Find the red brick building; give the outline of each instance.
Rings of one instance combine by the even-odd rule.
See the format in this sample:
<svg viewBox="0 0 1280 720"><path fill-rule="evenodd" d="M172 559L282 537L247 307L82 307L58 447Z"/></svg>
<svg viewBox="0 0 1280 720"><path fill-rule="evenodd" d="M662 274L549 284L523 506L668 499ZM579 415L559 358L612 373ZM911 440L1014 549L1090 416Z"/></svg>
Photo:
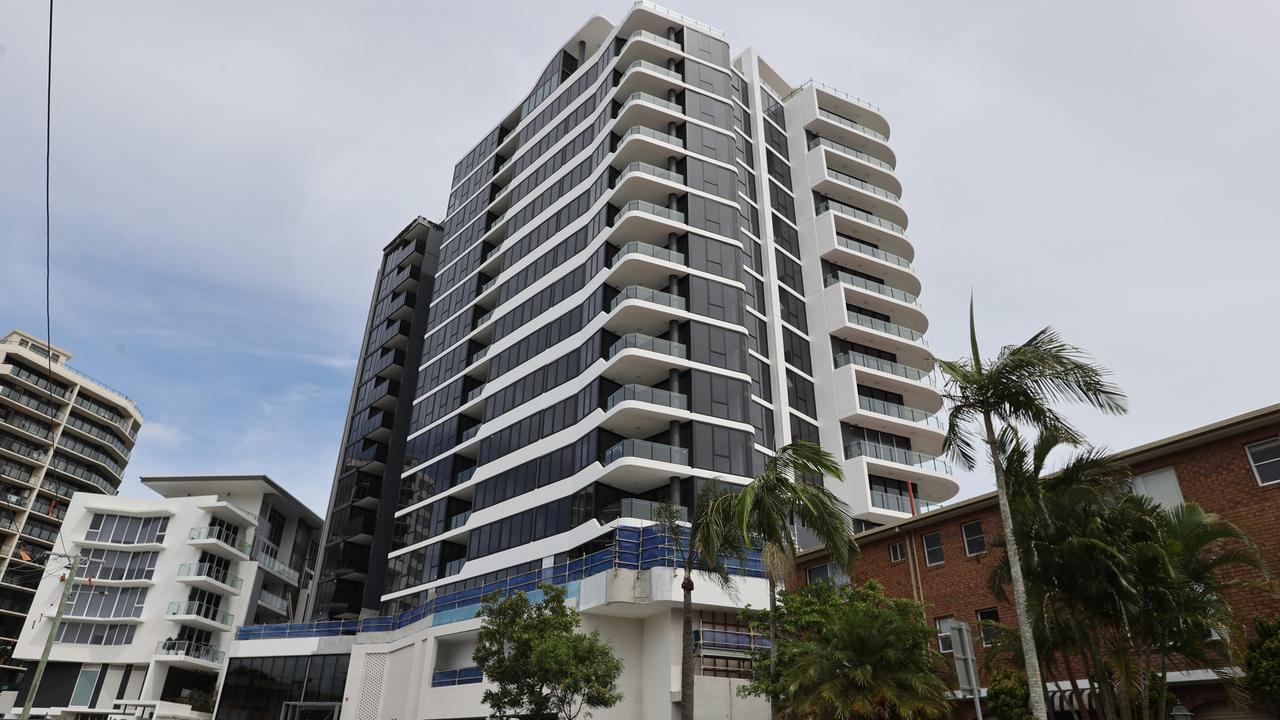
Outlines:
<svg viewBox="0 0 1280 720"><path fill-rule="evenodd" d="M1193 502L1246 530L1272 568L1280 568L1280 405L1274 405L1115 454L1131 469L1135 490L1166 504ZM856 582L876 578L890 594L922 600L932 623L951 618L968 622L977 635L977 620L986 619L1015 623L1014 609L991 593L988 579L1003 553L995 545L1002 533L995 493L987 493L912 518L861 533L858 538L862 553L854 572ZM1233 709L1224 701L1222 691L1207 671L1171 675L1171 690L1200 718L1244 720L1272 715ZM1246 624L1253 617L1280 614L1280 601L1254 591L1233 598ZM822 549L800 555L798 583L824 578L835 570ZM975 637L980 665L985 650L980 638Z"/></svg>

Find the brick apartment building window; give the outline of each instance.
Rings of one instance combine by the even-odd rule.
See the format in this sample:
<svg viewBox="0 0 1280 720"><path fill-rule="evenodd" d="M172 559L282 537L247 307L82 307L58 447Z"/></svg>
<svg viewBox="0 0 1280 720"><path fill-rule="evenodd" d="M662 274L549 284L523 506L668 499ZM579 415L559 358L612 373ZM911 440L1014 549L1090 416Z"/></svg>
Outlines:
<svg viewBox="0 0 1280 720"><path fill-rule="evenodd" d="M999 635L999 629L982 623L999 623L999 614L997 608L982 609L977 611L976 616L978 620L982 643L984 647L991 647Z"/></svg>
<svg viewBox="0 0 1280 720"><path fill-rule="evenodd" d="M982 528L981 521L976 520L961 525L966 555L972 557L984 553L986 549L985 539Z"/></svg>
<svg viewBox="0 0 1280 720"><path fill-rule="evenodd" d="M943 653L951 653L953 650L952 640L950 632L950 623L953 616L946 616L935 619L935 624L937 631L939 650Z"/></svg>
<svg viewBox="0 0 1280 720"><path fill-rule="evenodd" d="M1131 480L1135 493L1145 496L1167 509L1171 509L1184 503L1177 476L1174 468L1170 467L1156 470L1134 476Z"/></svg>
<svg viewBox="0 0 1280 720"><path fill-rule="evenodd" d="M1258 481L1260 485L1265 485L1280 482L1280 437L1248 445L1246 449Z"/></svg>
<svg viewBox="0 0 1280 720"><path fill-rule="evenodd" d="M850 584L851 580L850 576L834 562L830 562L822 565L812 567L807 569L807 578L809 583L816 583L825 580L829 580L836 585L845 585Z"/></svg>
<svg viewBox="0 0 1280 720"><path fill-rule="evenodd" d="M891 563L897 563L902 562L905 558L904 543L900 541L890 544L888 547L889 556Z"/></svg>
<svg viewBox="0 0 1280 720"><path fill-rule="evenodd" d="M942 543L941 532L934 532L925 535L921 538L927 566L941 565L945 559Z"/></svg>

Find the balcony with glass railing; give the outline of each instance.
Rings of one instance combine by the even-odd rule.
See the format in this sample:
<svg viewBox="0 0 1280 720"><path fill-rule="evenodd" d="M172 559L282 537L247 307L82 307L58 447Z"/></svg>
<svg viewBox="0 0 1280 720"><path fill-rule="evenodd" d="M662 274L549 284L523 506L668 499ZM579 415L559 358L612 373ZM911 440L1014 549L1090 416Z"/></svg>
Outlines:
<svg viewBox="0 0 1280 720"><path fill-rule="evenodd" d="M115 494L116 487L105 478L89 469L83 466L68 460L55 453L49 463L49 468L66 474L88 483L98 488L106 494Z"/></svg>
<svg viewBox="0 0 1280 720"><path fill-rule="evenodd" d="M883 250L877 247L840 233L836 233L836 241L839 246L859 254L874 258L911 271L911 263L906 258Z"/></svg>
<svg viewBox="0 0 1280 720"><path fill-rule="evenodd" d="M949 463L939 458L912 451L872 442L864 441L856 441L845 444L845 458L867 457L936 473L951 475L952 469Z"/></svg>
<svg viewBox="0 0 1280 720"><path fill-rule="evenodd" d="M0 476L9 479L29 484L33 482L34 477L31 471L24 467L16 463L0 457Z"/></svg>
<svg viewBox="0 0 1280 720"><path fill-rule="evenodd" d="M0 489L0 503L24 510L29 496L29 491L17 491L6 486Z"/></svg>
<svg viewBox="0 0 1280 720"><path fill-rule="evenodd" d="M622 289L612 302L610 308L612 309L617 307L627 300L638 300L668 307L679 310L686 310L686 302L683 297L671 293L642 286L633 285Z"/></svg>
<svg viewBox="0 0 1280 720"><path fill-rule="evenodd" d="M615 221L632 212L648 214L679 223L685 223L685 213L651 202L643 200L631 200L621 207L617 213Z"/></svg>
<svg viewBox="0 0 1280 720"><path fill-rule="evenodd" d="M855 96L828 84L813 79L809 79L794 89L783 98L784 102L800 92L812 88L822 91L880 115L881 111L877 106L862 98Z"/></svg>
<svg viewBox="0 0 1280 720"><path fill-rule="evenodd" d="M674 135L673 135L644 126L633 126L626 130L621 137L623 141L632 136L640 136L645 137L673 145L684 148L684 140Z"/></svg>
<svg viewBox="0 0 1280 720"><path fill-rule="evenodd" d="M225 659L225 653L208 644L189 641L168 639L157 642L155 655L159 657L182 657L214 664L221 665Z"/></svg>
<svg viewBox="0 0 1280 720"><path fill-rule="evenodd" d="M44 450L8 434L0 434L0 449L2 449L38 463L43 461L48 452Z"/></svg>
<svg viewBox="0 0 1280 720"><path fill-rule="evenodd" d="M893 166L864 152L830 139L815 135L808 143L808 149L812 150L818 147L824 147L853 158L892 174L894 170Z"/></svg>
<svg viewBox="0 0 1280 720"><path fill-rule="evenodd" d="M132 421L117 411L81 393L74 398L74 405L103 419L107 420L127 434L131 439L135 437L137 430L133 426Z"/></svg>
<svg viewBox="0 0 1280 720"><path fill-rule="evenodd" d="M281 615L287 615L289 607L288 599L264 590L260 590L258 596L258 604L263 606Z"/></svg>
<svg viewBox="0 0 1280 720"><path fill-rule="evenodd" d="M432 672L431 687L449 687L481 683L484 678L482 670L478 667L474 666L450 670L440 670Z"/></svg>
<svg viewBox="0 0 1280 720"><path fill-rule="evenodd" d="M688 396L684 394L658 389L646 385L631 384L623 386L611 394L606 400L606 410L610 410L620 403L630 401L646 403L680 409L688 409Z"/></svg>
<svg viewBox="0 0 1280 720"><path fill-rule="evenodd" d="M622 246L617 253L614 260L615 266L625 255L636 254L667 261L680 265L685 265L685 257L683 253L642 241L631 241Z"/></svg>
<svg viewBox="0 0 1280 720"><path fill-rule="evenodd" d="M11 401L51 418L58 418L59 410L48 403L16 387L0 383L0 397L4 397Z"/></svg>
<svg viewBox="0 0 1280 720"><path fill-rule="evenodd" d="M621 518L629 518L645 520L660 520L663 503L635 498L625 498L601 509L597 517L602 524ZM671 506L678 520L688 520L688 508L681 506Z"/></svg>
<svg viewBox="0 0 1280 720"><path fill-rule="evenodd" d="M689 451L684 448L638 439L626 439L614 445L605 452L603 464L608 465L623 458L632 458L662 462L680 465L688 465Z"/></svg>
<svg viewBox="0 0 1280 720"><path fill-rule="evenodd" d="M123 458L128 459L131 451L114 433L110 432L102 427L73 414L66 417L66 425L99 441L107 444Z"/></svg>
<svg viewBox="0 0 1280 720"><path fill-rule="evenodd" d="M851 186L868 193L896 204L900 202L900 198L896 195L878 186L848 174L833 169L828 167L827 172L828 177L841 183Z"/></svg>
<svg viewBox="0 0 1280 720"><path fill-rule="evenodd" d="M940 419L935 415L922 410L881 400L863 395L858 395L858 401L859 409L865 411L896 418L910 422L920 424L941 430L943 425Z"/></svg>
<svg viewBox="0 0 1280 720"><path fill-rule="evenodd" d="M875 508L892 512L910 515L914 515L913 500L910 495L905 492L901 492L872 487L870 491L870 504Z"/></svg>
<svg viewBox="0 0 1280 720"><path fill-rule="evenodd" d="M842 351L834 354L834 366L837 368L854 365L893 375L917 382L933 385L932 373L911 366L853 351Z"/></svg>
<svg viewBox="0 0 1280 720"><path fill-rule="evenodd" d="M637 91L628 96L622 104L624 107L634 102L643 102L658 106L679 114L683 114L683 108L680 104L662 98L643 91Z"/></svg>
<svg viewBox="0 0 1280 720"><path fill-rule="evenodd" d="M51 429L45 425L35 421L15 411L0 409L0 423L46 441L52 440L53 435Z"/></svg>
<svg viewBox="0 0 1280 720"><path fill-rule="evenodd" d="M471 511L467 510L456 514L452 516L448 519L447 526L448 531L455 530L464 526L471 515Z"/></svg>
<svg viewBox="0 0 1280 720"><path fill-rule="evenodd" d="M623 336L610 347L608 355L610 359L628 349L635 349L667 355L678 358L688 358L687 348L684 344L638 333L631 333Z"/></svg>
<svg viewBox="0 0 1280 720"><path fill-rule="evenodd" d="M238 591L243 588L243 578L213 563L184 563L179 566L178 578L207 578L219 584L224 585Z"/></svg>
<svg viewBox="0 0 1280 720"><path fill-rule="evenodd" d="M637 30L628 37L626 42L629 44L632 40L642 39L652 43L680 51L681 47L679 43L646 30Z"/></svg>
<svg viewBox="0 0 1280 720"><path fill-rule="evenodd" d="M264 551L262 547L256 547L253 553L253 559L258 562L261 567L279 577L290 584L297 585L300 577L299 572L276 558L271 556Z"/></svg>
<svg viewBox="0 0 1280 720"><path fill-rule="evenodd" d="M92 462L106 469L118 479L123 480L124 467L96 446L91 445L67 434L63 434L58 440L57 444L59 448Z"/></svg>
<svg viewBox="0 0 1280 720"><path fill-rule="evenodd" d="M188 542L202 544L208 542L212 542L230 549L240 555L247 556L251 554L251 546L246 542L239 540L238 534L232 532L221 526L210 526L201 528L192 528L188 535Z"/></svg>
<svg viewBox="0 0 1280 720"><path fill-rule="evenodd" d="M649 163L641 161L630 162L619 172L618 183L620 184L625 177L630 174L640 174L655 177L679 184L685 184L684 176L677 172L665 169Z"/></svg>
<svg viewBox="0 0 1280 720"><path fill-rule="evenodd" d="M827 197L818 196L814 212L819 215L829 211L833 211L888 231L905 238L905 228L898 224L878 217L864 210L857 208Z"/></svg>
<svg viewBox="0 0 1280 720"><path fill-rule="evenodd" d="M229 629L234 623L233 616L229 613L209 604L196 601L175 601L168 604L166 615L172 617L186 617L203 619L220 626L225 626Z"/></svg>
<svg viewBox="0 0 1280 720"><path fill-rule="evenodd" d="M51 393L56 397L65 400L71 392L62 385L53 383L46 378L17 365L10 365L9 374L15 377L47 394Z"/></svg>
<svg viewBox="0 0 1280 720"><path fill-rule="evenodd" d="M30 517L20 532L24 535L39 540L52 545L57 540L58 534L58 528L34 521Z"/></svg>
<svg viewBox="0 0 1280 720"><path fill-rule="evenodd" d="M847 310L847 319L849 323L898 337L925 346L922 333L900 325L874 318L853 311Z"/></svg>
<svg viewBox="0 0 1280 720"><path fill-rule="evenodd" d="M888 138L881 133L860 123L820 107L818 111L819 117L848 129L886 144L888 143Z"/></svg>
<svg viewBox="0 0 1280 720"><path fill-rule="evenodd" d="M866 290L919 308L919 302L915 295L884 284L868 280L836 267L832 267L827 270L824 276L825 283L827 287L839 283Z"/></svg>
<svg viewBox="0 0 1280 720"><path fill-rule="evenodd" d="M646 60L641 59L633 62L623 71L623 77L634 70L641 69L671 78L679 81L683 81L683 77L679 72Z"/></svg>

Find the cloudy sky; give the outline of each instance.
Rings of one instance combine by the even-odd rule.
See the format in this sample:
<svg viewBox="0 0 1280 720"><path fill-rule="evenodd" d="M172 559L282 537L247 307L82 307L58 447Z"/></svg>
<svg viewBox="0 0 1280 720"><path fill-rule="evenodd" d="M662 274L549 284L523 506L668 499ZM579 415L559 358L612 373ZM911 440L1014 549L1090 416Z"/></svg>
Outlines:
<svg viewBox="0 0 1280 720"><path fill-rule="evenodd" d="M595 12L618 20L629 3L520 3L114 2L59 0L55 44L53 184L53 340L76 354L72 364L135 397L147 417L124 492L138 494L137 475L265 471L319 510L326 500L379 249L414 216L441 216L454 161L526 93L554 49ZM1073 414L1097 442L1120 449L1280 400L1278 299L1280 168L1280 5L1273 2L870 2L833 2L686 2L672 7L726 31L736 52L751 44L786 77L798 83L812 76L879 104L890 118L935 350L946 357L965 354L964 319L971 290L977 298L982 340L993 350L1051 323L1110 367L1133 401L1129 417ZM0 0L0 324L43 334L43 142L45 7L34 0ZM965 495L990 488L981 474L964 477Z"/></svg>

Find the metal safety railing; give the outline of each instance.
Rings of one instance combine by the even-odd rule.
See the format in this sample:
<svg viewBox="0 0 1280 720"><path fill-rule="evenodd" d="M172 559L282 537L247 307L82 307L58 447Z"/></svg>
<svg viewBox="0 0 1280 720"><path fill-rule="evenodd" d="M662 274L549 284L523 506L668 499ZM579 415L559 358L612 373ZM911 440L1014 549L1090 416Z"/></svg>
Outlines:
<svg viewBox="0 0 1280 720"><path fill-rule="evenodd" d="M687 545L687 536L674 541L658 525L643 528L620 527L615 530L612 546L551 567L521 572L480 586L435 594L420 606L394 616L373 617L354 620L338 620L303 623L245 626L238 629L236 639L246 640L336 636L397 630L436 614L479 605L485 597L495 593L500 599L521 592L534 592L542 584L564 585L612 570L648 570L655 567L682 567ZM725 558L724 563L730 574L743 577L764 577L763 563L758 551L750 550L740 558Z"/></svg>

